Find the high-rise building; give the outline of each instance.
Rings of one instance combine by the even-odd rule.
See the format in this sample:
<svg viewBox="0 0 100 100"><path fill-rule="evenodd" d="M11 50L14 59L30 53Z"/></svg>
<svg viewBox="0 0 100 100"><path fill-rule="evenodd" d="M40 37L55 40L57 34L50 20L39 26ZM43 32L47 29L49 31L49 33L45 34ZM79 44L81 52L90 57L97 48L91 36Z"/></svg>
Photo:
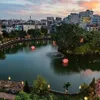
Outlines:
<svg viewBox="0 0 100 100"><path fill-rule="evenodd" d="M100 25L100 15L93 15L91 22L91 24L95 24Z"/></svg>
<svg viewBox="0 0 100 100"><path fill-rule="evenodd" d="M41 26L45 28L47 28L47 20L46 19L42 19L41 22Z"/></svg>
<svg viewBox="0 0 100 100"><path fill-rule="evenodd" d="M80 23L86 23L91 22L91 18L93 17L93 11L89 10L87 10L83 12L79 12L79 19Z"/></svg>
<svg viewBox="0 0 100 100"><path fill-rule="evenodd" d="M70 13L72 14L68 15L69 16L64 19L65 21L65 23L72 24L78 24L79 22L79 14L75 13Z"/></svg>
<svg viewBox="0 0 100 100"><path fill-rule="evenodd" d="M57 26L61 25L62 21L62 18L58 17L56 17L55 22L55 23Z"/></svg>
<svg viewBox="0 0 100 100"><path fill-rule="evenodd" d="M54 17L47 17L47 26L50 27L54 24Z"/></svg>
<svg viewBox="0 0 100 100"><path fill-rule="evenodd" d="M84 29L86 29L88 24L90 24L93 16L93 11L89 10L87 10L83 12L79 12L79 26L83 28Z"/></svg>

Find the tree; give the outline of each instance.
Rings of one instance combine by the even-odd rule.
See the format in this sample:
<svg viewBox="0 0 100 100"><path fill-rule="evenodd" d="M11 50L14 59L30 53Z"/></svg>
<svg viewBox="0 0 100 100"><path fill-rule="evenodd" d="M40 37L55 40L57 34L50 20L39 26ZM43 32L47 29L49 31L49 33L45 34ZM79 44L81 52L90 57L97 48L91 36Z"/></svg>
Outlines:
<svg viewBox="0 0 100 100"><path fill-rule="evenodd" d="M35 36L40 36L41 35L41 31L39 29L35 29L34 37Z"/></svg>
<svg viewBox="0 0 100 100"><path fill-rule="evenodd" d="M3 37L6 38L7 37L8 39L9 35L8 32L4 31L2 31L3 33Z"/></svg>
<svg viewBox="0 0 100 100"><path fill-rule="evenodd" d="M72 85L68 82L64 84L63 89L64 87L67 91L68 89L68 88Z"/></svg>
<svg viewBox="0 0 100 100"><path fill-rule="evenodd" d="M6 28L6 25L3 25L0 27L5 28Z"/></svg>
<svg viewBox="0 0 100 100"><path fill-rule="evenodd" d="M35 30L36 29L29 29L27 32L29 35L34 36Z"/></svg>
<svg viewBox="0 0 100 100"><path fill-rule="evenodd" d="M62 24L62 25L57 27L56 30L57 30L56 35L56 40L59 47L71 50L73 50L77 47L79 47L81 43L80 42L80 38L84 38L84 41L86 37L85 36L85 31L81 28L78 27L78 25L75 25L71 24L73 25L67 24Z"/></svg>
<svg viewBox="0 0 100 100"><path fill-rule="evenodd" d="M41 31L38 29L29 29L27 33L33 37L36 37L41 35Z"/></svg>
<svg viewBox="0 0 100 100"><path fill-rule="evenodd" d="M32 100L30 97L30 96L31 95L26 93L22 91L18 94L19 95L15 97L15 100Z"/></svg>
<svg viewBox="0 0 100 100"><path fill-rule="evenodd" d="M58 50L64 52L65 54L67 50L68 51L72 53L78 54L89 53L96 53L100 52L100 38L99 40L100 36L100 32L99 31L95 31L89 32L81 28L77 25L71 24L63 24L59 26L56 28L56 34L51 36L54 38L52 39L55 39L58 46Z"/></svg>
<svg viewBox="0 0 100 100"><path fill-rule="evenodd" d="M85 83L81 85L80 91L85 92L83 91L88 92L85 90L87 90L89 86Z"/></svg>
<svg viewBox="0 0 100 100"><path fill-rule="evenodd" d="M47 31L48 32L47 28L41 27L41 32L45 35L47 35Z"/></svg>
<svg viewBox="0 0 100 100"><path fill-rule="evenodd" d="M27 81L26 81L24 86L24 90L23 88L24 92L29 93L30 93L30 89Z"/></svg>
<svg viewBox="0 0 100 100"><path fill-rule="evenodd" d="M26 32L22 30L18 31L17 30L19 37L24 38L26 36Z"/></svg>
<svg viewBox="0 0 100 100"><path fill-rule="evenodd" d="M33 93L40 94L45 94L48 90L48 83L47 82L42 76L38 75L37 78L33 83Z"/></svg>

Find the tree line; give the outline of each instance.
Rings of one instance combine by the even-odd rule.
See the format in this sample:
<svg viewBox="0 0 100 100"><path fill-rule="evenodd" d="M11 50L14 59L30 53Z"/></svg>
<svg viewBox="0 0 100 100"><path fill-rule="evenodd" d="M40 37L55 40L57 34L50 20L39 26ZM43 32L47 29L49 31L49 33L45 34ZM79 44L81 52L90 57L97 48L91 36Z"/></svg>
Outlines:
<svg viewBox="0 0 100 100"><path fill-rule="evenodd" d="M83 54L96 53L100 51L100 31L87 31L81 28L77 25L71 24L62 24L62 25L57 27L56 30L55 34L53 34L52 38L55 40L59 48L59 50L60 50L66 53L79 54Z"/></svg>

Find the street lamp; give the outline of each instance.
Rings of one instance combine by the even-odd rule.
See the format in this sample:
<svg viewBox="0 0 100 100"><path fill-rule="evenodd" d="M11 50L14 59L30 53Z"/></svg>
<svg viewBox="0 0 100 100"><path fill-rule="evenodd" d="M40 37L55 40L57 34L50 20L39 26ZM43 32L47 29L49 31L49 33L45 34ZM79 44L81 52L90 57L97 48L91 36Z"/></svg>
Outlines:
<svg viewBox="0 0 100 100"><path fill-rule="evenodd" d="M21 84L23 85L24 83L22 80Z"/></svg>
<svg viewBox="0 0 100 100"><path fill-rule="evenodd" d="M82 88L80 84L79 89L81 89Z"/></svg>
<svg viewBox="0 0 100 100"><path fill-rule="evenodd" d="M50 85L48 85L48 89L50 89Z"/></svg>
<svg viewBox="0 0 100 100"><path fill-rule="evenodd" d="M88 100L88 97L84 97L84 100Z"/></svg>
<svg viewBox="0 0 100 100"><path fill-rule="evenodd" d="M8 78L9 82L11 79L10 75Z"/></svg>

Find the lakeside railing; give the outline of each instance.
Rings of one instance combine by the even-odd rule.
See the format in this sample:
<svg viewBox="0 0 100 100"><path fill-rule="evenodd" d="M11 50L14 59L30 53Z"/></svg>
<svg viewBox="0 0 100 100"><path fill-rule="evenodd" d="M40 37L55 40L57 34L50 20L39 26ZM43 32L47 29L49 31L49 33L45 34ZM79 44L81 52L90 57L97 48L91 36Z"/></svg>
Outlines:
<svg viewBox="0 0 100 100"><path fill-rule="evenodd" d="M79 94L80 93L75 93L71 94L63 92L50 89L50 93L52 93L56 95L70 95L68 96L72 95L70 96L75 96Z"/></svg>
<svg viewBox="0 0 100 100"><path fill-rule="evenodd" d="M0 45L0 50L1 48L5 48L5 47L10 45L16 43L27 41L40 40L51 40L51 37L41 37L43 38L39 37L41 38L19 38L8 41L1 44Z"/></svg>

